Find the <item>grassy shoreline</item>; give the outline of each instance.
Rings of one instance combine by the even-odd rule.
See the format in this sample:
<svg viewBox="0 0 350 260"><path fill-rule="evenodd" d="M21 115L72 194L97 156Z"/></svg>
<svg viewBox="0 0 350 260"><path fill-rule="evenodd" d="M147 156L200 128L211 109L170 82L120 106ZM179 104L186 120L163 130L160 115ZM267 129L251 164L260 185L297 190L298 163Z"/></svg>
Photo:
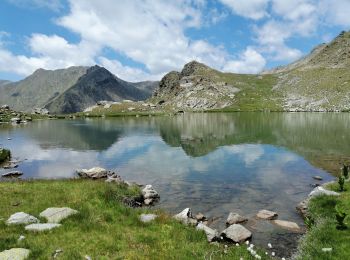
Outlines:
<svg viewBox="0 0 350 260"><path fill-rule="evenodd" d="M49 259L57 249L63 250L58 259L83 259L87 255L94 259L241 259L254 259L247 250L245 245L225 248L224 244L217 245L208 243L204 232L196 231L194 227L185 226L174 220L168 215L160 210L155 211L149 208L132 209L127 207L121 202L121 197L138 195L140 190L136 187L132 188L123 185L109 184L102 181L80 180L63 180L43 181L28 181L0 182L0 194L1 198L0 207L0 251L18 247L30 249L31 253L29 259ZM39 213L49 207L70 207L79 211L79 213L63 221L62 226L51 231L40 233L31 233L24 230L23 226L8 226L4 223L11 214L22 211L38 217ZM140 213L156 213L158 217L153 223L142 223L139 219ZM19 235L23 235L27 238L18 242ZM262 259L270 259L261 253Z"/></svg>
<svg viewBox="0 0 350 260"><path fill-rule="evenodd" d="M341 192L339 196L328 196L324 195L310 199L308 212L309 218L315 224L312 224L305 236L301 240L299 248L299 252L296 258L302 260L316 259L320 260L337 259L348 259L350 256L350 228L349 217L344 221L347 222L347 229L342 230L337 228L336 214L338 209L350 215L350 184L348 181L345 185L345 191ZM339 192L339 186L336 182L326 185L327 189ZM325 252L321 250L324 248L332 248L331 252Z"/></svg>

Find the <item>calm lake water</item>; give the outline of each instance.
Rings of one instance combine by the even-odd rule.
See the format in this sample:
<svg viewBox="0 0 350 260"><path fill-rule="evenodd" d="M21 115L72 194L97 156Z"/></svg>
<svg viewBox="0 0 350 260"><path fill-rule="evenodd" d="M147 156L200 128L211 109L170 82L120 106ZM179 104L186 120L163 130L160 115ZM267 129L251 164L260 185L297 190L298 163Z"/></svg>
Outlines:
<svg viewBox="0 0 350 260"><path fill-rule="evenodd" d="M117 171L124 179L143 184L152 184L162 197L158 206L173 214L187 207L191 207L195 213L202 212L208 217L215 217L214 227L222 229L229 212L236 212L252 218L246 225L253 233L253 242L265 247L268 241L275 244L280 255L296 247L296 240L299 235L276 227L268 222L254 220L254 215L261 209L278 211L279 219L293 221L303 226L303 221L294 208L312 189L309 185L316 182L311 176L320 175L326 182L334 178L317 164L317 159L325 155L345 157L350 154L350 114L294 113L225 113L205 114L198 113L181 115L172 117L161 117L67 120L50 120L33 122L24 126L10 127L6 125L0 125L0 144L12 150L13 157L24 160L17 169L24 172L23 178L35 178L48 179L73 177L75 169L99 166Z"/></svg>

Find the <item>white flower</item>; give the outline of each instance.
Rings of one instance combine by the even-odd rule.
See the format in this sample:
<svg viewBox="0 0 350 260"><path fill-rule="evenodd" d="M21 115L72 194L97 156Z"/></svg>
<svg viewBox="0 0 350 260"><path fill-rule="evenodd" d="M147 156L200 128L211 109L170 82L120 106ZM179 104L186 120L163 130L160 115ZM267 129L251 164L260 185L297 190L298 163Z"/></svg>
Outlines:
<svg viewBox="0 0 350 260"><path fill-rule="evenodd" d="M239 243L236 243L237 248L239 245Z"/></svg>
<svg viewBox="0 0 350 260"><path fill-rule="evenodd" d="M272 247L271 243L268 243L268 247L271 248L272 248Z"/></svg>
<svg viewBox="0 0 350 260"><path fill-rule="evenodd" d="M275 252L272 252L271 255L274 256L275 256Z"/></svg>
<svg viewBox="0 0 350 260"><path fill-rule="evenodd" d="M245 245L249 245L249 241L244 242L247 244Z"/></svg>

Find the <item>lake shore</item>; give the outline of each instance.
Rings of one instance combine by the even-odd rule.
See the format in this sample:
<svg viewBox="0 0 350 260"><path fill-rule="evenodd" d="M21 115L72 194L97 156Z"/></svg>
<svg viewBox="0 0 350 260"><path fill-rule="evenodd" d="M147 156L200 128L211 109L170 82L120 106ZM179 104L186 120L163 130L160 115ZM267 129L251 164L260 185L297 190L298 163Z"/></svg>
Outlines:
<svg viewBox="0 0 350 260"><path fill-rule="evenodd" d="M126 196L134 196L139 194L140 190L135 186L131 187L98 181L76 179L78 180L24 181L0 182L0 188L2 200L0 207L1 216L0 227L0 251L16 248L26 248L31 251L29 259L49 259L57 252L60 259L89 259L97 259L101 258L112 259L120 258L131 259L170 259L180 255L183 259L208 259L212 258L229 259L254 259L247 250L247 245L236 246L232 243L229 247L225 243L215 244L209 244L203 231L196 231L194 227L186 226L173 219L161 210L153 210L149 208L141 208L137 209L126 207L121 200ZM69 207L78 211L79 213L64 220L61 227L53 230L41 233L35 233L24 230L23 226L7 226L4 221L12 214L16 212L24 212L36 216L48 207ZM153 213L157 215L156 219L149 223L142 223L139 218L142 213ZM258 250L263 259L269 259L262 251ZM24 239L18 240L23 235Z"/></svg>

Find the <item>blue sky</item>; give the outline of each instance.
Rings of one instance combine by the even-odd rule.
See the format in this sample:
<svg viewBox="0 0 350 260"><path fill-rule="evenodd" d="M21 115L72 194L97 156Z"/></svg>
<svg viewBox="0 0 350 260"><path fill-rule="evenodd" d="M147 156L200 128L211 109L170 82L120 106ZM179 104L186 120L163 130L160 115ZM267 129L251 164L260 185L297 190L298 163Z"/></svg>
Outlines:
<svg viewBox="0 0 350 260"><path fill-rule="evenodd" d="M98 64L105 67L118 76L129 81L150 80L159 80L163 75L171 70L180 70L185 63L195 59L219 70L238 73L258 73L262 70L291 62L303 56L318 44L329 41L343 30L349 30L350 24L350 0L244 0L174 0L170 1L158 0L38 0L0 0L0 79L18 80L27 76L39 68L56 69L79 65L88 66Z"/></svg>

